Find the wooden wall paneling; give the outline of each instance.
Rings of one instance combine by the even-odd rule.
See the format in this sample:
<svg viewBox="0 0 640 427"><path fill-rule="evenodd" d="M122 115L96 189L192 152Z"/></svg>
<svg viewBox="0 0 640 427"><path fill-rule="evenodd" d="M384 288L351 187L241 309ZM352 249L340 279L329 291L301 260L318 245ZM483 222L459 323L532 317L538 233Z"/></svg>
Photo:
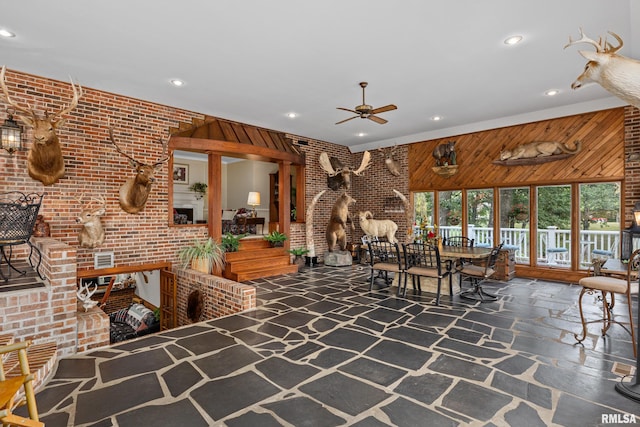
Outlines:
<svg viewBox="0 0 640 427"><path fill-rule="evenodd" d="M617 108L597 112L514 126L429 141L420 142L409 145L409 187L411 191L464 189L542 184L612 180L622 180L624 176L624 108ZM536 165L505 166L492 164L494 160L498 160L502 149L512 149L523 144L535 141L551 141L564 142L571 148L576 140L582 141L582 151L567 159ZM431 169L435 162L431 154L436 146L451 141L455 141L459 172L448 179L435 174Z"/></svg>
<svg viewBox="0 0 640 427"><path fill-rule="evenodd" d="M245 131L245 127L241 124L237 123L231 123L231 127L233 128L235 134L238 141L239 142L244 144L253 145L253 143L251 139L247 134Z"/></svg>

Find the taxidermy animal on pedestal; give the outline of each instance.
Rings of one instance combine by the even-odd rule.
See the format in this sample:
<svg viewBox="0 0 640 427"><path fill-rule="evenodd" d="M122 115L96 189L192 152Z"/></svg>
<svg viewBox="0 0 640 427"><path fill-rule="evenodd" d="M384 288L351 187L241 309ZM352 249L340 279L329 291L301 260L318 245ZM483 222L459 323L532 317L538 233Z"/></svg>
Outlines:
<svg viewBox="0 0 640 427"><path fill-rule="evenodd" d="M326 233L327 244L329 252L332 252L337 244L340 250L341 251L345 251L347 244L347 237L346 230L348 222L353 232L356 229L349 213L349 206L356 203L356 200L354 199L345 192L337 199L332 209L330 218Z"/></svg>
<svg viewBox="0 0 640 427"><path fill-rule="evenodd" d="M397 243L398 241L395 237L398 227L396 223L390 220L379 220L373 219L373 214L369 211L368 211L358 213L360 227L367 236L386 237L390 243Z"/></svg>

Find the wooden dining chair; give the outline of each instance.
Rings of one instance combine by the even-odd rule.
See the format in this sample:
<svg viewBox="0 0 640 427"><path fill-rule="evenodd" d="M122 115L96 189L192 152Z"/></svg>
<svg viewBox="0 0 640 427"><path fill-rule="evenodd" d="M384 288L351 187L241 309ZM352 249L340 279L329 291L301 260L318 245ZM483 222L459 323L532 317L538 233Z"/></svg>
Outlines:
<svg viewBox="0 0 640 427"><path fill-rule="evenodd" d="M403 244L404 259L406 268L402 296L406 296L406 292L408 276L411 275L414 292L421 292L420 277L437 279L437 286L436 305L439 305L440 300L442 280L448 277L449 281L450 295L453 295L452 276L452 260L441 260L440 254L437 246L424 243L410 243L408 244Z"/></svg>
<svg viewBox="0 0 640 427"><path fill-rule="evenodd" d="M482 283L491 277L495 272L495 266L499 253L503 245L502 243L492 249L487 258L480 260L474 260L474 263L463 263L462 268L459 270L460 274L460 279L461 287L464 280L469 280L472 285L472 289L465 291L459 295L463 298L484 302L495 301L499 298L495 295L485 292L482 288Z"/></svg>
<svg viewBox="0 0 640 427"><path fill-rule="evenodd" d="M404 265L401 258L398 244L384 241L381 241L377 240L368 240L368 253L371 270L369 290L372 291L377 272L378 276L382 276L386 284L390 284L389 272L397 275L398 291L398 296L400 293L400 289L404 272Z"/></svg>
<svg viewBox="0 0 640 427"><path fill-rule="evenodd" d="M597 322L603 322L603 326L600 333L604 338L612 323L620 324L631 335L634 357L637 357L636 339L634 330L631 297L631 293L638 293L638 273L640 265L640 249L636 249L632 254L627 265L627 271L625 276L600 275L597 271L593 275L579 279L579 285L582 286L578 301L582 327L582 335L574 334L575 338L579 344L587 337L587 324ZM603 303L601 319L586 321L583 309L583 298L585 294L593 294L600 291L600 296L596 298ZM614 319L613 310L615 303L615 294L620 294L625 296L627 301L629 320L628 322L620 321Z"/></svg>
<svg viewBox="0 0 640 427"><path fill-rule="evenodd" d="M27 341L1 346L0 347L0 422L4 425L31 427L44 427L44 423L39 421L34 392L32 382L34 378L30 371L27 354L27 348L31 345L31 341ZM6 363L5 356L11 353L17 353L17 357L19 366L19 375L13 376L8 376L3 363ZM16 399L19 395L20 389L24 389L24 398L26 401L29 417L27 418L14 414L12 409L24 402L16 402ZM7 370L12 370L10 366Z"/></svg>

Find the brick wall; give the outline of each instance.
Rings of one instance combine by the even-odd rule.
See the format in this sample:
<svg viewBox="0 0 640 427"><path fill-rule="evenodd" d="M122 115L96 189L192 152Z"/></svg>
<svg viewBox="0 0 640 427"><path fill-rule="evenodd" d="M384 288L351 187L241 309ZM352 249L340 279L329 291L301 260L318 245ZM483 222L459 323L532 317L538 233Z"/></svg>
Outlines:
<svg viewBox="0 0 640 427"><path fill-rule="evenodd" d="M364 172L363 176L351 176L351 189L348 193L356 199L356 203L350 209L355 225L355 231L347 230L349 242L359 242L364 233L359 227L357 216L358 211L371 211L376 219L390 219L397 223L399 227L397 235L399 241L403 243L407 230L407 224L405 213L393 213L384 211L385 199L394 197L393 188L408 196L408 163L406 147L398 147L394 157L401 165L401 176L395 177L387 169L384 163L384 155L376 150L371 152L371 161L369 169ZM342 192L328 189L327 182L327 175L319 165L319 157L322 152L326 152L329 157L335 156L345 164L357 168L362 160L363 153L351 153L347 147L321 141L296 136L287 135L296 142L301 139L308 142L308 145L299 145L300 150L305 153L307 161L306 170L306 206L309 206L314 196L323 190L327 190L319 200L314 210L313 231L316 255L322 262L323 254L327 248L325 233L333 205ZM291 234L291 247L305 246L306 230L304 225L292 225Z"/></svg>
<svg viewBox="0 0 640 427"><path fill-rule="evenodd" d="M21 291L8 292L0 294L0 323L3 333L12 334L16 340L23 340L30 339L37 343L55 341L57 345L58 357L74 354L77 346L76 265L76 252L74 248L50 238L38 238L33 240L42 253L42 262L41 269L43 274L50 279L46 287Z"/></svg>
<svg viewBox="0 0 640 427"><path fill-rule="evenodd" d="M187 303L189 294L196 289L203 293L204 305L201 319L210 319L236 313L256 307L256 290L254 286L242 284L228 279L199 272L195 270L178 268L175 272L179 283L177 299L178 325L180 326L192 323L187 317Z"/></svg>
<svg viewBox="0 0 640 427"><path fill-rule="evenodd" d="M625 199L624 213L625 223L624 228L631 226L633 219L633 210L634 204L640 200L640 109L628 105L625 109L625 159L630 159L634 161L625 160L625 181L624 185Z"/></svg>
<svg viewBox="0 0 640 427"><path fill-rule="evenodd" d="M166 138L169 128L203 115L83 87L84 93L76 109L67 116L67 122L58 130L66 165L66 175L58 183L46 187L29 177L26 168L26 151L18 153L12 157L0 156L0 186L4 191L46 192L40 212L50 224L52 238L71 246L76 250L79 270L93 268L93 257L96 252L112 250L115 254L115 265L120 266L169 261L176 262L176 248L206 234L206 228L168 228L168 171L166 163L158 171L145 210L136 215L126 213L120 209L118 202L118 190L125 180L135 176L125 157L115 152L114 147L107 143L109 121L114 127L115 138L122 150L141 162L154 162L160 158L160 147L154 140L162 136ZM38 112L55 111L72 99L71 84L7 70L6 79L10 94L15 101L23 105L28 103ZM107 201L107 212L102 221L106 231L106 240L102 246L94 249L79 248L76 237L81 227L75 221L82 208L74 198L85 192L85 197L103 195ZM30 147L32 131L27 130L26 147ZM3 108L0 121L6 118Z"/></svg>

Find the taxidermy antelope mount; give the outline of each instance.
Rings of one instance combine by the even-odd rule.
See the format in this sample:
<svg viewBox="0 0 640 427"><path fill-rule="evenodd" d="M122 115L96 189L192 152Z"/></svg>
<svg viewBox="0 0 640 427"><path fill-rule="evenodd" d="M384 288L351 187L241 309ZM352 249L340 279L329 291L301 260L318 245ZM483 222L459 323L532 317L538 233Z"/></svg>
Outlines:
<svg viewBox="0 0 640 427"><path fill-rule="evenodd" d="M81 247L93 248L102 244L105 238L105 232L101 222L101 218L106 212L106 202L103 196L99 198L92 198L92 200L82 211L75 221L83 225L79 233L78 238ZM82 194L79 198L75 198L81 206L82 203L82 199L84 195ZM99 203L99 206L93 206L93 202Z"/></svg>
<svg viewBox="0 0 640 427"><path fill-rule="evenodd" d="M162 145L162 158L158 161L152 164L146 164L137 161L132 157L123 152L116 143L113 134L113 129L110 125L109 130L109 136L112 144L116 149L116 151L124 156L128 159L131 166L135 168L136 172L135 177L128 179L121 187L119 193L119 202L121 207L125 212L135 214L140 212L144 209L155 178L155 171L171 158L167 154L168 140L164 143L161 139L156 141Z"/></svg>
<svg viewBox="0 0 640 427"><path fill-rule="evenodd" d="M342 188L346 190L350 189L351 182L350 177L351 173L360 177L364 171L369 168L370 164L371 156L369 152L365 151L359 168L354 170L349 167L344 165L341 161L334 157L329 158L326 152L321 152L319 160L321 168L328 174L327 183L328 187L334 191Z"/></svg>
<svg viewBox="0 0 640 427"><path fill-rule="evenodd" d="M80 285L80 289L76 292L78 299L82 302L85 312L94 306L98 304L98 301L91 300L91 296L96 292L98 288L98 284L94 283L95 287L91 292L89 289L89 284L85 285Z"/></svg>
<svg viewBox="0 0 640 427"><path fill-rule="evenodd" d="M616 53L623 47L623 40L615 33L608 31L618 42L618 46L614 47L604 39L600 38L598 42L587 37L581 27L580 32L581 38L575 41L569 38L569 42L564 48L581 43L586 43L595 47L596 51L578 51L582 56L588 60L584 71L571 85L572 89L578 89L585 83L592 81L598 83L606 90L634 106L640 109L640 61L625 57Z"/></svg>
<svg viewBox="0 0 640 427"><path fill-rule="evenodd" d="M51 115L46 112L44 118L39 118L31 107L27 104L26 108L20 106L10 98L5 80L6 67L4 65L0 74L0 83L6 102L17 111L23 113L19 118L28 126L34 129L33 136L34 140L28 154L27 161L28 173L32 178L41 182L46 186L56 183L65 173L64 161L56 129L63 125L65 121L61 116L70 112L77 106L79 99L82 95L82 88L79 84L78 87L71 81L73 92L73 98L70 105Z"/></svg>
<svg viewBox="0 0 640 427"><path fill-rule="evenodd" d="M384 148L378 149L382 154L385 158L384 161L385 165L390 173L395 176L400 176L400 165L398 161L393 158L397 149L395 144L388 153Z"/></svg>

